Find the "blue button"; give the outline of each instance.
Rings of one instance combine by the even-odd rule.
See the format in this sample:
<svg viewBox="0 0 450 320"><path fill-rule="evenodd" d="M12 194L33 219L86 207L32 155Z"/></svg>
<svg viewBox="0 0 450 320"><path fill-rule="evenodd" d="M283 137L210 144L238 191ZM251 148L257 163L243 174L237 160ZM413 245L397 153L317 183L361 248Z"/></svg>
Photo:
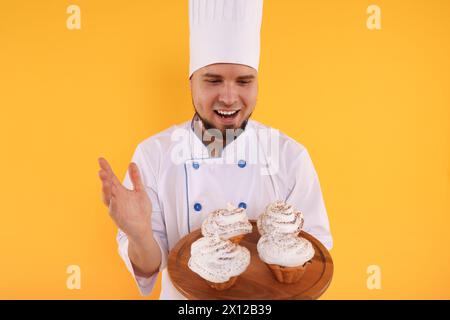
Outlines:
<svg viewBox="0 0 450 320"><path fill-rule="evenodd" d="M195 203L194 206L195 211L200 211L202 208L201 204L199 203Z"/></svg>
<svg viewBox="0 0 450 320"><path fill-rule="evenodd" d="M200 165L199 164L198 162L193 162L192 165L194 169L198 169Z"/></svg>
<svg viewBox="0 0 450 320"><path fill-rule="evenodd" d="M247 204L244 202L240 202L238 206L238 207L246 209L247 208Z"/></svg>
<svg viewBox="0 0 450 320"><path fill-rule="evenodd" d="M246 161L244 160L240 160L238 161L238 165L240 168L244 168L246 165Z"/></svg>

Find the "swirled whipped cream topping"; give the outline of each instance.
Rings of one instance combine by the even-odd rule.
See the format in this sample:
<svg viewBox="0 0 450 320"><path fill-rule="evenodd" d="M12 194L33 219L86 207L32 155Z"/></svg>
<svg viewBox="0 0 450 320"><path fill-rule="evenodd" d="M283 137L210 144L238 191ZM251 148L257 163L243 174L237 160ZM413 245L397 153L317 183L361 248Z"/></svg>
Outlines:
<svg viewBox="0 0 450 320"><path fill-rule="evenodd" d="M212 237L203 237L195 241L191 246L191 256L188 263L189 268L206 280L216 283L221 283L226 282L232 277L237 276L244 272L250 263L250 253L247 248L237 245L227 240L221 240L217 234Z"/></svg>
<svg viewBox="0 0 450 320"><path fill-rule="evenodd" d="M257 246L258 253L261 260L268 264L273 264L288 267L292 267L301 266L313 258L315 253L314 249L311 243L304 238L296 236L291 234L287 235L277 234L266 234L259 239Z"/></svg>
<svg viewBox="0 0 450 320"><path fill-rule="evenodd" d="M304 222L303 215L300 211L296 210L293 206L282 201L276 201L276 202L269 204L266 208L265 212L260 215L257 220L257 224L258 230L261 235L264 235L268 233L272 233L289 234L298 235L302 227Z"/></svg>
<svg viewBox="0 0 450 320"><path fill-rule="evenodd" d="M250 233L252 230L252 226L247 217L246 210L243 208L237 208L230 204L227 204L227 209L219 209L214 211L209 214L207 218L203 221L201 231L202 229L202 235L210 237L216 234L222 239L226 240L238 235Z"/></svg>

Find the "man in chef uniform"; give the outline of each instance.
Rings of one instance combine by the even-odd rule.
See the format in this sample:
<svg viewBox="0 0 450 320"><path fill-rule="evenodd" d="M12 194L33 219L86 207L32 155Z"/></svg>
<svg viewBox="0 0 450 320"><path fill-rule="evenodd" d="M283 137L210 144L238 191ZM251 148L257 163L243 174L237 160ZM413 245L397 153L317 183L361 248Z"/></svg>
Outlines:
<svg viewBox="0 0 450 320"><path fill-rule="evenodd" d="M162 271L162 287L160 299L185 299L174 287L167 272L168 253L183 236L200 227L203 220L213 210L226 207L227 203L245 208L250 219L256 219L269 203L282 200L294 206L304 214L304 230L319 239L329 250L332 246L332 236L318 178L310 157L305 147L282 133L249 119L255 107L258 93L258 73L263 0L189 0L190 41L190 63L189 78L195 114L191 120L167 129L141 142L137 146L122 184L104 158L99 158L100 169L99 174L102 184L103 201L108 208L111 217L119 229L117 239L120 254L143 296L150 294L158 276Z"/></svg>

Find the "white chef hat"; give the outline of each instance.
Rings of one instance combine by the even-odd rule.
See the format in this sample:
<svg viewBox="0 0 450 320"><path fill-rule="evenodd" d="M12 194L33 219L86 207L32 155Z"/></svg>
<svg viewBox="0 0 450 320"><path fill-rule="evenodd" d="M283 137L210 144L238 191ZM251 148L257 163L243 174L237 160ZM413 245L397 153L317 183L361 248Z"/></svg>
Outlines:
<svg viewBox="0 0 450 320"><path fill-rule="evenodd" d="M189 0L190 45L190 55L189 78L198 69L213 63L234 63L247 65L257 70L259 65L260 45L260 34L262 15L263 0Z"/></svg>

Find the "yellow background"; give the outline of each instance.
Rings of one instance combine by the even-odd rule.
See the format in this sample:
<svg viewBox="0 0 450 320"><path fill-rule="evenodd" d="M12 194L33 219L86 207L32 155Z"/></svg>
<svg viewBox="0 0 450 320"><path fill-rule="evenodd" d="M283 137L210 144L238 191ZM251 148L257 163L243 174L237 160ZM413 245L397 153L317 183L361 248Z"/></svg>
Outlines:
<svg viewBox="0 0 450 320"><path fill-rule="evenodd" d="M266 0L264 6L260 74L260 93L254 119L281 130L305 145L309 150L319 175L335 241L332 253L335 265L334 280L322 299L347 299L450 298L450 208L449 204L450 68L450 0L331 1ZM116 229L100 199L97 156L105 156L122 179L135 147L142 140L174 124L190 119L193 111L188 82L188 1L20 1L0 1L0 107L1 171L0 298L78 299L83 298L141 298L117 251ZM371 264L379 265L382 273L382 290L368 290L366 269ZM373 3L381 7L382 30L368 30L366 8ZM66 9L72 3L81 7L81 30L68 30ZM81 266L81 290L68 290L66 268L72 264ZM158 297L159 283L151 297Z"/></svg>

